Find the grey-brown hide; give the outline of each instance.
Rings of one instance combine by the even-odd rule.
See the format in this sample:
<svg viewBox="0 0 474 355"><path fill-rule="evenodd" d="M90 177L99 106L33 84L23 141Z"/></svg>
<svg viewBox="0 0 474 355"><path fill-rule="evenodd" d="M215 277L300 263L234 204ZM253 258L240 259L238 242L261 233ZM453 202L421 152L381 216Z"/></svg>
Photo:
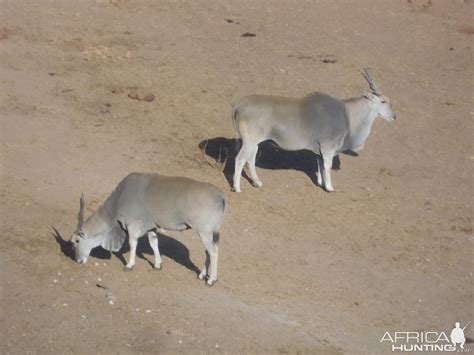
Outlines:
<svg viewBox="0 0 474 355"><path fill-rule="evenodd" d="M120 251L128 231L130 247L130 258L124 270L131 270L135 263L137 239L146 234L155 255L155 268L161 269L161 258L159 253L157 231L162 232L167 230L178 231L189 229L194 229L199 235L206 250L206 259L200 275L200 280L207 276L207 264L210 268L208 284L212 285L217 279L217 269L219 228L225 212L226 200L225 194L213 185L182 177L170 177L154 174L132 173L122 180L113 192L92 216L83 222L84 201L82 196L77 230L71 238L75 248L75 257L77 262L85 263L93 248L100 246L110 251Z"/></svg>
<svg viewBox="0 0 474 355"><path fill-rule="evenodd" d="M251 178L254 186L259 187L263 185L256 172L255 163L259 143L268 140L274 141L277 145L286 150L310 150L317 154L318 171L317 176L318 184L325 187L327 191L334 191L331 181L331 172L333 157L342 151L352 149L360 149L369 135L374 119L379 116L389 121L395 119L389 99L382 95L367 69L361 72L369 84L371 91L359 97L341 100L323 93L315 92L303 98L291 98L274 96L256 95L244 97L234 107L232 116L237 133L242 141L242 146L235 160L235 167L233 183L233 191L240 192L241 175L244 164L248 165Z"/></svg>

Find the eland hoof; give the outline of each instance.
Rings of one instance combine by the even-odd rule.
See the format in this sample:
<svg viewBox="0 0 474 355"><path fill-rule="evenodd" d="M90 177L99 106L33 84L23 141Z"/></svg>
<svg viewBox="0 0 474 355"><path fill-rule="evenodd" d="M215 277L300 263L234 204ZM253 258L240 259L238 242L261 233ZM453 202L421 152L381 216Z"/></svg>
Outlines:
<svg viewBox="0 0 474 355"><path fill-rule="evenodd" d="M124 272L129 272L133 270L133 267L131 267L125 266L123 269Z"/></svg>
<svg viewBox="0 0 474 355"><path fill-rule="evenodd" d="M240 188L236 188L234 187L230 190L233 192L237 193L241 193L241 192Z"/></svg>
<svg viewBox="0 0 474 355"><path fill-rule="evenodd" d="M254 187L259 188L263 186L263 182L259 180L257 181L253 181L252 184Z"/></svg>
<svg viewBox="0 0 474 355"><path fill-rule="evenodd" d="M156 265L151 269L154 271L160 271L162 269L162 265L160 264L161 265Z"/></svg>
<svg viewBox="0 0 474 355"><path fill-rule="evenodd" d="M212 287L215 283L217 280L213 280L209 279L210 280L207 280L206 284L207 286Z"/></svg>

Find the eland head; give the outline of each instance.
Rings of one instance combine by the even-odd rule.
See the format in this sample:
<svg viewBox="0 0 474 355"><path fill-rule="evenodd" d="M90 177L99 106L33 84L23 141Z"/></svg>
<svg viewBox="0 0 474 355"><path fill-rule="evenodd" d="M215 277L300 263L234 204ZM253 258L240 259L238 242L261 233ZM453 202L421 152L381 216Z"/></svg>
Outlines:
<svg viewBox="0 0 474 355"><path fill-rule="evenodd" d="M83 229L84 221L84 211L85 203L84 194L82 194L80 200L80 208L78 216L78 223L75 231L71 237L70 240L74 249L74 257L76 261L82 264L85 264L89 255L91 251L95 246L90 238L87 238L87 236Z"/></svg>
<svg viewBox="0 0 474 355"><path fill-rule="evenodd" d="M363 76L367 81L369 85L371 91L363 95L371 104L373 108L376 112L378 117L388 121L392 121L396 119L396 116L393 111L391 106L390 99L384 95L378 87L368 69L369 68L365 68L361 72Z"/></svg>

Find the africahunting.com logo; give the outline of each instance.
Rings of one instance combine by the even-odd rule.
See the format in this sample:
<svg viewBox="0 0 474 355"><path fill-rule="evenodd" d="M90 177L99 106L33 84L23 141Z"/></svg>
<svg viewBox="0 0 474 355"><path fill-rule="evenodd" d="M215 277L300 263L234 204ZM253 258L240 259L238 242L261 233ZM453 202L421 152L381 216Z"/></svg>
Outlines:
<svg viewBox="0 0 474 355"><path fill-rule="evenodd" d="M424 352L428 351L433 352L439 351L452 352L471 352L470 348L465 347L466 339L464 331L470 324L470 320L465 326L461 328L461 324L457 321L451 332L425 331L408 331L385 332L380 341L380 343L391 344L391 351L410 352Z"/></svg>

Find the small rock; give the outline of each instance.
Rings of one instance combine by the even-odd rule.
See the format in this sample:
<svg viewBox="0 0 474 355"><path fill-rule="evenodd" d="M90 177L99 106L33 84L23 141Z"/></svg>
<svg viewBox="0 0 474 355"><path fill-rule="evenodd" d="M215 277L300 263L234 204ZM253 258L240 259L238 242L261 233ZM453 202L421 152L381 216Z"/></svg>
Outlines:
<svg viewBox="0 0 474 355"><path fill-rule="evenodd" d="M139 96L137 92L133 91L134 92L130 92L128 95L128 96L130 99L139 100Z"/></svg>
<svg viewBox="0 0 474 355"><path fill-rule="evenodd" d="M246 32L242 34L241 37L256 37L256 34L254 33Z"/></svg>
<svg viewBox="0 0 474 355"><path fill-rule="evenodd" d="M119 94L123 93L124 90L121 88L115 88L110 91L114 94Z"/></svg>
<svg viewBox="0 0 474 355"><path fill-rule="evenodd" d="M139 97L140 100L143 101L151 102L154 101L155 97L153 94L149 93L148 93L144 95Z"/></svg>

